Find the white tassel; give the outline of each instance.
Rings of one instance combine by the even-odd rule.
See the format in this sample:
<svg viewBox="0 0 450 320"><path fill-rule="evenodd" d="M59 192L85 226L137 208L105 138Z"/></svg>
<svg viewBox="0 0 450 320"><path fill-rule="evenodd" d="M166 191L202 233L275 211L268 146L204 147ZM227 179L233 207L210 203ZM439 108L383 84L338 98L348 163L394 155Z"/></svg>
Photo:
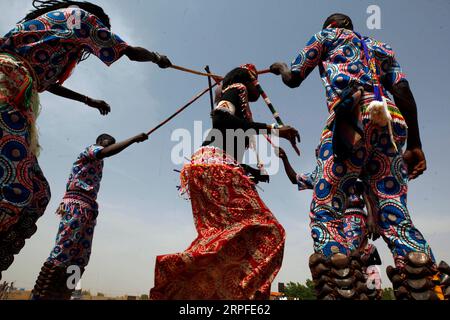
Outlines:
<svg viewBox="0 0 450 320"><path fill-rule="evenodd" d="M392 144L396 152L399 152L394 138L392 124L392 117L390 113L388 107L387 100L384 96L382 101L372 101L369 105L367 109L371 122L382 127L388 126L389 133Z"/></svg>
<svg viewBox="0 0 450 320"><path fill-rule="evenodd" d="M392 118L388 109L387 102L386 98L383 97L383 101L374 101L370 103L368 108L367 110L370 116L370 120L375 124L383 127L388 125L392 120Z"/></svg>

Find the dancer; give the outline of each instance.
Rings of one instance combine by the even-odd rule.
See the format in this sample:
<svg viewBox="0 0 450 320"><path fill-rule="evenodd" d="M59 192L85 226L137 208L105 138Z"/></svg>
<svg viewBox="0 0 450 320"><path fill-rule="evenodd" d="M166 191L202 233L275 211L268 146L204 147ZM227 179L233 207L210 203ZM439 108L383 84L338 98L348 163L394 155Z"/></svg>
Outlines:
<svg viewBox="0 0 450 320"><path fill-rule="evenodd" d="M337 287L340 291L348 297L358 295L361 300L377 300L381 299L381 278L377 266L381 266L381 260L376 246L368 242L371 238L374 242L379 236L376 224L376 213L367 206L364 193L364 186L361 181L357 181L354 188L356 192L348 197L349 203L342 219L342 228L345 239L345 244L357 263L361 265L363 273L357 272L350 272L344 278L348 281L336 281L336 279L330 279L327 283L327 290L317 293L321 299L321 294L329 294L333 287ZM280 147L277 153L284 165L286 174L291 182L298 186L299 191L308 190L313 190L317 181L318 171L317 167L313 172L305 174L297 174L291 165L285 151ZM354 276L357 276L357 292L348 284L353 284L349 280ZM318 155L318 150L316 150L316 158Z"/></svg>
<svg viewBox="0 0 450 320"><path fill-rule="evenodd" d="M429 245L420 232L412 223L407 207L408 173L410 179L415 179L426 170L426 162L420 139L416 105L407 80L390 46L371 38L363 37L353 31L353 23L347 15L335 14L327 19L321 32L315 34L290 67L283 63L276 63L270 67L273 73L281 75L284 83L290 87L298 87L318 64L326 90L330 116L322 136L319 154L319 172L311 209L311 230L316 254L311 258L311 264L315 266L320 264L344 270L349 266L350 262L340 222L353 186L358 178L370 186L369 192L375 196L380 232L392 252L397 268L388 268L388 274L393 282L397 299L436 299L443 294L448 298L450 293L449 281L442 275L450 270L444 262L437 268ZM356 109L352 103L341 103L361 86L366 90ZM329 271L315 272L317 277L324 277ZM401 150L407 140L407 146L404 156ZM388 91L392 94L395 104L388 96Z"/></svg>
<svg viewBox="0 0 450 320"><path fill-rule="evenodd" d="M185 165L181 174L182 190L188 192L191 200L195 225L199 236L185 252L157 257L155 272L155 286L150 292L151 299L174 300L228 300L269 299L271 283L281 267L285 240L285 231L258 195L254 184L267 178L256 169L240 165L243 154L250 145L254 135L278 132L279 136L293 142L299 139L298 132L289 126L276 130L270 125L254 122L250 108L249 102L257 101L260 95L255 86L257 78L256 69L250 64L233 70L224 78L222 89L217 100L218 104L212 113L213 129L201 148L194 153L189 164Z"/></svg>
<svg viewBox="0 0 450 320"><path fill-rule="evenodd" d="M143 133L117 144L113 137L107 134L100 135L97 139L95 144L88 147L80 154L74 163L68 181L65 194L57 212L61 219L55 245L48 259L44 264L36 282L33 292L33 299L40 300L69 300L75 288L67 288L67 279L70 275L66 270L73 265L79 267L81 276L88 264L91 253L93 236L98 214L97 196L100 189L100 183L103 175L104 159L118 154L135 143L139 143L148 139L147 134Z"/></svg>
<svg viewBox="0 0 450 320"><path fill-rule="evenodd" d="M130 46L119 37L110 31L110 20L101 7L87 2L50 0L52 1L32 1L36 9L31 12L0 40L0 128L2 133L0 140L0 280L2 271L7 270L13 262L15 254L19 253L25 244L25 240L31 237L36 231L36 222L44 213L50 198L50 188L40 168L37 160L39 149L36 121L39 113L39 92L47 91L60 96L81 102L100 111L103 116L110 112L110 106L104 101L96 100L68 89L62 86L78 63L86 59L89 54L94 54L108 66L124 55L135 61L151 61L163 68L169 67L172 63L165 57L142 48Z"/></svg>

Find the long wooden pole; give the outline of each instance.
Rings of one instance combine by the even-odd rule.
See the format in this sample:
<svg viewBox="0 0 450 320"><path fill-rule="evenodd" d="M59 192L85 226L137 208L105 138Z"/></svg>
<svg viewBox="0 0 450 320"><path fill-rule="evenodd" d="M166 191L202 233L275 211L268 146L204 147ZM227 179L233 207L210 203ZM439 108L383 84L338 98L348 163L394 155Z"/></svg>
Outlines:
<svg viewBox="0 0 450 320"><path fill-rule="evenodd" d="M214 84L211 88L209 87L205 89L199 93L187 103L173 114L154 128L150 130L147 134L149 136L166 124L190 106L208 92L218 84Z"/></svg>

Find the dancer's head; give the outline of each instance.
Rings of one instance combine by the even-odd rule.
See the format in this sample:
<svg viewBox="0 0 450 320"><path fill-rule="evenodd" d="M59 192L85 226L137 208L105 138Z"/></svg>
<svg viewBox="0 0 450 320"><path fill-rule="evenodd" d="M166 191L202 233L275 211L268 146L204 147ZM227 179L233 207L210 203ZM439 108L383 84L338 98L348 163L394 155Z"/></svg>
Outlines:
<svg viewBox="0 0 450 320"><path fill-rule="evenodd" d="M103 134L99 136L96 141L96 144L103 147L107 147L116 143L116 142L115 138L108 134Z"/></svg>
<svg viewBox="0 0 450 320"><path fill-rule="evenodd" d="M339 13L335 13L333 14L327 18L323 26L323 29L330 28L343 28L351 30L353 30L353 25L352 21L350 17L344 14Z"/></svg>
<svg viewBox="0 0 450 320"><path fill-rule="evenodd" d="M92 3L83 1L61 0L33 0L33 6L35 9L28 13L24 19L19 22L24 22L35 19L40 16L49 12L60 9L67 8L73 6L79 7L79 8L84 10L97 17L107 28L111 29L110 18L104 11L101 7Z"/></svg>
<svg viewBox="0 0 450 320"><path fill-rule="evenodd" d="M223 80L223 89L224 89L231 85L236 83L240 83L246 86L248 94L248 98L250 102L254 102L258 100L260 96L260 94L256 86L258 76L256 70L255 66L250 64L246 64L234 69L227 74Z"/></svg>

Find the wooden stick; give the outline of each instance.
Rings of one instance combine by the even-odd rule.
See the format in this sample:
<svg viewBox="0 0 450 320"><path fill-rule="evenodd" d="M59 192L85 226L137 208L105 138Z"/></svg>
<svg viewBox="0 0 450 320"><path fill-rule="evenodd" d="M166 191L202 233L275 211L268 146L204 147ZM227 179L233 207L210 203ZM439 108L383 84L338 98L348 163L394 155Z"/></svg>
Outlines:
<svg viewBox="0 0 450 320"><path fill-rule="evenodd" d="M175 65L172 65L171 68L181 71L202 76L209 77L216 79L221 80L224 78L220 76L214 74L201 72L183 67Z"/></svg>
<svg viewBox="0 0 450 320"><path fill-rule="evenodd" d="M211 111L215 110L214 109L214 103L212 83L212 79L209 75L208 79L208 83L210 90L210 97ZM208 65L205 67L205 71L209 74L211 73L209 66Z"/></svg>
<svg viewBox="0 0 450 320"><path fill-rule="evenodd" d="M160 128L169 122L179 114L182 112L208 92L217 85L215 83L211 88L209 87L205 89L193 98L186 104L169 117L147 133L148 137Z"/></svg>
<svg viewBox="0 0 450 320"><path fill-rule="evenodd" d="M263 69L265 70L261 70L257 71L258 75L266 74L271 72L270 69Z"/></svg>

